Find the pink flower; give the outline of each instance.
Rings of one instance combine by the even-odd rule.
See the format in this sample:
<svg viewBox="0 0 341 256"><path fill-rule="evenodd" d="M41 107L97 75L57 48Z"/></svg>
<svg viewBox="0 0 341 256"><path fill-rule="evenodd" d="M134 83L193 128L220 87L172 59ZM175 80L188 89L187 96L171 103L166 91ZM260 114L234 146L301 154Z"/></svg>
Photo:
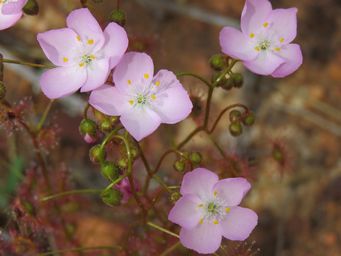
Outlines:
<svg viewBox="0 0 341 256"><path fill-rule="evenodd" d="M73 93L81 88L81 92L91 91L100 86L106 81L110 71L120 60L127 48L128 44L128 39L125 31L122 27L115 23L110 23L103 32L97 21L86 7L72 11L67 18L67 28L52 30L38 34L37 38L39 43L48 59L58 67L47 71L42 74L40 81L42 90L47 97L52 99L62 97Z"/></svg>
<svg viewBox="0 0 341 256"><path fill-rule="evenodd" d="M0 30L3 30L8 28L14 25L21 17L23 13L22 10L28 0L0 0Z"/></svg>
<svg viewBox="0 0 341 256"><path fill-rule="evenodd" d="M123 204L127 203L131 196L133 195L131 186L128 178L124 178L119 184L115 185L115 189L116 187L122 194L122 201L121 201ZM135 192L136 191L137 193L140 189L140 187L138 181L134 179Z"/></svg>
<svg viewBox="0 0 341 256"><path fill-rule="evenodd" d="M296 71L302 63L302 53L299 45L290 43L296 38L297 28L297 8L281 9L277 9L273 10L270 2L266 0L246 0L241 19L241 31L235 29L230 27L224 27L220 33L220 44L223 52L233 58L241 60L246 67L253 72L262 75L271 75L274 77L284 77Z"/></svg>
<svg viewBox="0 0 341 256"><path fill-rule="evenodd" d="M168 219L182 227L180 233L180 241L186 247L203 254L214 253L219 247L223 236L228 239L235 241L243 241L248 237L257 224L258 218L256 213L250 209L244 208L238 206L246 193L247 193L251 186L245 178L231 178L219 180L216 174L204 168L198 168L190 172L185 174L180 190L182 197L176 203L169 214Z"/></svg>
<svg viewBox="0 0 341 256"><path fill-rule="evenodd" d="M143 53L130 52L125 55L114 71L113 76L114 87L109 85L105 85L91 93L89 103L98 110L108 115L116 116L120 116L120 121L127 131L138 141L155 131L161 123L173 124L179 122L187 117L190 113L192 108L192 104L188 95L174 74L167 70L160 70L153 78L154 70L153 60L147 54Z"/></svg>

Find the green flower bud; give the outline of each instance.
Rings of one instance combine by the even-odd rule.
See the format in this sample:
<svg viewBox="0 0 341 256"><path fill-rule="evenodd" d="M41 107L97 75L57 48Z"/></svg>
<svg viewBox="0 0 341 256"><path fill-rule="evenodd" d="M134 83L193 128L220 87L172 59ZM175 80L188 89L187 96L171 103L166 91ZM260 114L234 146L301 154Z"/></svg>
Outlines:
<svg viewBox="0 0 341 256"><path fill-rule="evenodd" d="M108 132L112 130L112 121L111 123L110 119L107 119L107 118L103 120L102 121L100 124L100 128L102 132Z"/></svg>
<svg viewBox="0 0 341 256"><path fill-rule="evenodd" d="M229 130L231 135L236 137L237 136L241 135L242 133L242 126L240 122L232 122L229 126Z"/></svg>
<svg viewBox="0 0 341 256"><path fill-rule="evenodd" d="M202 159L202 157L200 153L198 152L192 152L191 154L190 152L189 159L192 163L197 165L201 163Z"/></svg>
<svg viewBox="0 0 341 256"><path fill-rule="evenodd" d="M103 190L100 195L103 202L108 205L111 206L116 206L120 205L122 197L122 196L121 192L115 189L105 189L107 190Z"/></svg>
<svg viewBox="0 0 341 256"><path fill-rule="evenodd" d="M253 112L248 112L246 116L243 119L243 124L247 126L252 126L254 124L255 120L255 116Z"/></svg>
<svg viewBox="0 0 341 256"><path fill-rule="evenodd" d="M238 73L233 73L231 76L232 81L233 79L233 86L236 88L241 88L243 84L243 78L242 74Z"/></svg>
<svg viewBox="0 0 341 256"><path fill-rule="evenodd" d="M119 168L123 169L127 168L128 163L127 159L123 158L119 160L118 163Z"/></svg>
<svg viewBox="0 0 341 256"><path fill-rule="evenodd" d="M23 8L23 12L28 15L37 15L39 12L39 6L36 0L28 0L28 2L26 4Z"/></svg>
<svg viewBox="0 0 341 256"><path fill-rule="evenodd" d="M212 56L211 57L209 60L210 65L213 69L217 71L221 71L227 64L227 61L224 55L220 54L216 54Z"/></svg>
<svg viewBox="0 0 341 256"><path fill-rule="evenodd" d="M226 76L223 76L223 78L222 76L216 86L225 89L225 87L228 87L226 83L227 83L227 81ZM212 83L215 83L218 78L220 77L221 73L222 72L218 72L218 73L213 74L212 79ZM232 85L231 88L233 87Z"/></svg>
<svg viewBox="0 0 341 256"><path fill-rule="evenodd" d="M185 169L185 165L184 161L180 160L177 160L173 165L174 169L179 172L183 172Z"/></svg>
<svg viewBox="0 0 341 256"><path fill-rule="evenodd" d="M6 88L3 81L0 81L0 100L4 99L6 95Z"/></svg>
<svg viewBox="0 0 341 256"><path fill-rule="evenodd" d="M101 166L101 172L104 177L111 181L112 181L116 180L119 176L119 167L115 164L111 162L105 161Z"/></svg>
<svg viewBox="0 0 341 256"><path fill-rule="evenodd" d="M177 201L181 198L181 194L178 192L173 192L172 194L171 192L170 198L171 202L175 203Z"/></svg>
<svg viewBox="0 0 341 256"><path fill-rule="evenodd" d="M93 136L96 135L97 125L93 120L87 119L83 119L80 124L79 126L79 130L82 135L88 134Z"/></svg>
<svg viewBox="0 0 341 256"><path fill-rule="evenodd" d="M238 110L232 110L229 114L230 123L231 122L239 122L241 118L242 115L240 111Z"/></svg>
<svg viewBox="0 0 341 256"><path fill-rule="evenodd" d="M90 160L94 163L99 163L104 161L105 160L106 154L105 150L101 148L101 145L95 145L90 149L89 154Z"/></svg>
<svg viewBox="0 0 341 256"><path fill-rule="evenodd" d="M111 13L109 21L110 20L111 22L115 22L122 26L124 26L126 21L125 13L121 10L117 10L117 9L115 10Z"/></svg>

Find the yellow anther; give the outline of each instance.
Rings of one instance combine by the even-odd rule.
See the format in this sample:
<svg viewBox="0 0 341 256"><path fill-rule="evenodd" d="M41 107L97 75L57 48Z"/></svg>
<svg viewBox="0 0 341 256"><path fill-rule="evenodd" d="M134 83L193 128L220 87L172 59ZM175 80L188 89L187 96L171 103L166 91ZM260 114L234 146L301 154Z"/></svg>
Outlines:
<svg viewBox="0 0 341 256"><path fill-rule="evenodd" d="M152 94L151 97L152 100L155 100L156 99L156 95L154 94Z"/></svg>
<svg viewBox="0 0 341 256"><path fill-rule="evenodd" d="M214 196L216 197L218 193L217 191L214 191Z"/></svg>
<svg viewBox="0 0 341 256"><path fill-rule="evenodd" d="M79 62L79 66L82 67L85 65L82 61L80 64Z"/></svg>
<svg viewBox="0 0 341 256"><path fill-rule="evenodd" d="M75 38L79 41L81 41L81 37L79 35Z"/></svg>
<svg viewBox="0 0 341 256"><path fill-rule="evenodd" d="M263 27L265 28L268 27L269 23L268 22L264 22L266 23L263 23Z"/></svg>
<svg viewBox="0 0 341 256"><path fill-rule="evenodd" d="M132 82L133 81L129 80L127 81L128 85L131 85Z"/></svg>
<svg viewBox="0 0 341 256"><path fill-rule="evenodd" d="M132 105L134 104L134 100L129 100L129 104Z"/></svg>
<svg viewBox="0 0 341 256"><path fill-rule="evenodd" d="M277 48L276 46L275 51L280 51L282 49L278 47Z"/></svg>
<svg viewBox="0 0 341 256"><path fill-rule="evenodd" d="M66 62L64 63L68 62L69 59L66 57L64 57L63 60L63 62Z"/></svg>
<svg viewBox="0 0 341 256"><path fill-rule="evenodd" d="M149 74L145 73L144 76L145 79L148 79L149 78Z"/></svg>
<svg viewBox="0 0 341 256"><path fill-rule="evenodd" d="M226 213L229 213L231 209L228 207L226 207L225 210Z"/></svg>
<svg viewBox="0 0 341 256"><path fill-rule="evenodd" d="M94 40L92 39L90 39L86 42L90 45L92 45L94 42Z"/></svg>
<svg viewBox="0 0 341 256"><path fill-rule="evenodd" d="M217 225L218 223L219 225L219 221L218 220L214 220L213 223Z"/></svg>
<svg viewBox="0 0 341 256"><path fill-rule="evenodd" d="M204 219L202 217L199 222L199 224L203 224Z"/></svg>
<svg viewBox="0 0 341 256"><path fill-rule="evenodd" d="M283 43L284 42L284 38L282 37L279 39L280 43Z"/></svg>
<svg viewBox="0 0 341 256"><path fill-rule="evenodd" d="M257 51L260 51L260 47L258 46L257 45L254 49Z"/></svg>
<svg viewBox="0 0 341 256"><path fill-rule="evenodd" d="M156 81L155 84L156 86L160 86L160 81Z"/></svg>
<svg viewBox="0 0 341 256"><path fill-rule="evenodd" d="M255 36L255 34L254 33L250 33L249 37L252 38L256 37Z"/></svg>

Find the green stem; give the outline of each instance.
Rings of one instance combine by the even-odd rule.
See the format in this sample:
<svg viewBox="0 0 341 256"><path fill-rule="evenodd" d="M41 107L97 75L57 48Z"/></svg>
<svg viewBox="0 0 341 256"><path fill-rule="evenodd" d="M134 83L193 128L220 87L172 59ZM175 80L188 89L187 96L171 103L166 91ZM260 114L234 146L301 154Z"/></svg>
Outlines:
<svg viewBox="0 0 341 256"><path fill-rule="evenodd" d="M34 63L26 62L15 60L6 59L2 59L2 62L5 63L16 64L28 66L32 67L41 68L53 68L56 66L50 65L38 64Z"/></svg>
<svg viewBox="0 0 341 256"><path fill-rule="evenodd" d="M210 88L211 86L212 88L211 83L210 84L207 80L200 76L190 72L180 72L176 74L177 77L190 76L195 78L201 81L207 86Z"/></svg>
<svg viewBox="0 0 341 256"><path fill-rule="evenodd" d="M173 245L167 249L162 253L161 252L160 256L166 256L175 250L180 244L179 240L178 242L177 242Z"/></svg>
<svg viewBox="0 0 341 256"><path fill-rule="evenodd" d="M52 105L54 101L55 100L50 100L50 101L45 110L36 128L36 132L39 132L43 126L45 122L49 112L51 109Z"/></svg>
<svg viewBox="0 0 341 256"><path fill-rule="evenodd" d="M147 222L147 226L148 225L160 231L170 235L174 237L179 238L179 234L178 236L175 232L174 234L173 232L162 227L157 225L157 224L151 222Z"/></svg>
<svg viewBox="0 0 341 256"><path fill-rule="evenodd" d="M232 60L230 64L219 76L214 82L212 85L214 87L216 87L219 83L221 80L222 79L231 71L233 67L238 61L239 60Z"/></svg>
<svg viewBox="0 0 341 256"><path fill-rule="evenodd" d="M82 247L66 249L62 250L58 250L42 253L38 254L38 256L46 256L58 254L62 254L70 252L79 252L93 250L122 250L122 247L120 246L98 246L96 247Z"/></svg>
<svg viewBox="0 0 341 256"><path fill-rule="evenodd" d="M88 117L88 111L90 107L90 105L88 102L84 109L83 114L84 119L87 119Z"/></svg>
<svg viewBox="0 0 341 256"><path fill-rule="evenodd" d="M211 103L212 98L214 89L216 87L210 87L208 93L207 101L206 104L206 108L204 122L203 126L206 130L206 128L208 124L210 111Z"/></svg>
<svg viewBox="0 0 341 256"><path fill-rule="evenodd" d="M103 190L97 189L80 189L76 190L72 190L66 191L59 193L47 196L44 197L39 200L42 201L44 202L47 201L61 197L69 195L81 194L98 193L99 193Z"/></svg>

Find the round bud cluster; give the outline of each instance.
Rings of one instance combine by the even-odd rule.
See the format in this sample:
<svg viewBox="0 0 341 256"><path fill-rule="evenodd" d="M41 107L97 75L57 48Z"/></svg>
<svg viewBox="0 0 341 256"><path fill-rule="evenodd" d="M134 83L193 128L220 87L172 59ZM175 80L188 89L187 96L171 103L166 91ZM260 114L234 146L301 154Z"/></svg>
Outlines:
<svg viewBox="0 0 341 256"><path fill-rule="evenodd" d="M230 90L233 88L241 88L243 85L244 80L242 74L238 73L234 73L230 74L229 78L226 78L226 77L222 80L221 81L218 85L219 86L223 89L226 90Z"/></svg>
<svg viewBox="0 0 341 256"><path fill-rule="evenodd" d="M246 126L250 126L254 124L255 120L255 116L253 112L249 111L242 113L238 110L232 110L229 115L230 124L229 127L229 131L231 135L236 137L242 134L243 130L243 128L242 124Z"/></svg>
<svg viewBox="0 0 341 256"><path fill-rule="evenodd" d="M210 65L214 70L219 71L223 70L227 65L227 59L225 55L221 54L216 54L212 56L211 57L209 60Z"/></svg>
<svg viewBox="0 0 341 256"><path fill-rule="evenodd" d="M186 167L186 163L190 163L192 167L193 166L199 166L202 160L202 155L198 152L184 152L180 155L182 156L176 160L173 165L174 169L179 172L184 172Z"/></svg>

